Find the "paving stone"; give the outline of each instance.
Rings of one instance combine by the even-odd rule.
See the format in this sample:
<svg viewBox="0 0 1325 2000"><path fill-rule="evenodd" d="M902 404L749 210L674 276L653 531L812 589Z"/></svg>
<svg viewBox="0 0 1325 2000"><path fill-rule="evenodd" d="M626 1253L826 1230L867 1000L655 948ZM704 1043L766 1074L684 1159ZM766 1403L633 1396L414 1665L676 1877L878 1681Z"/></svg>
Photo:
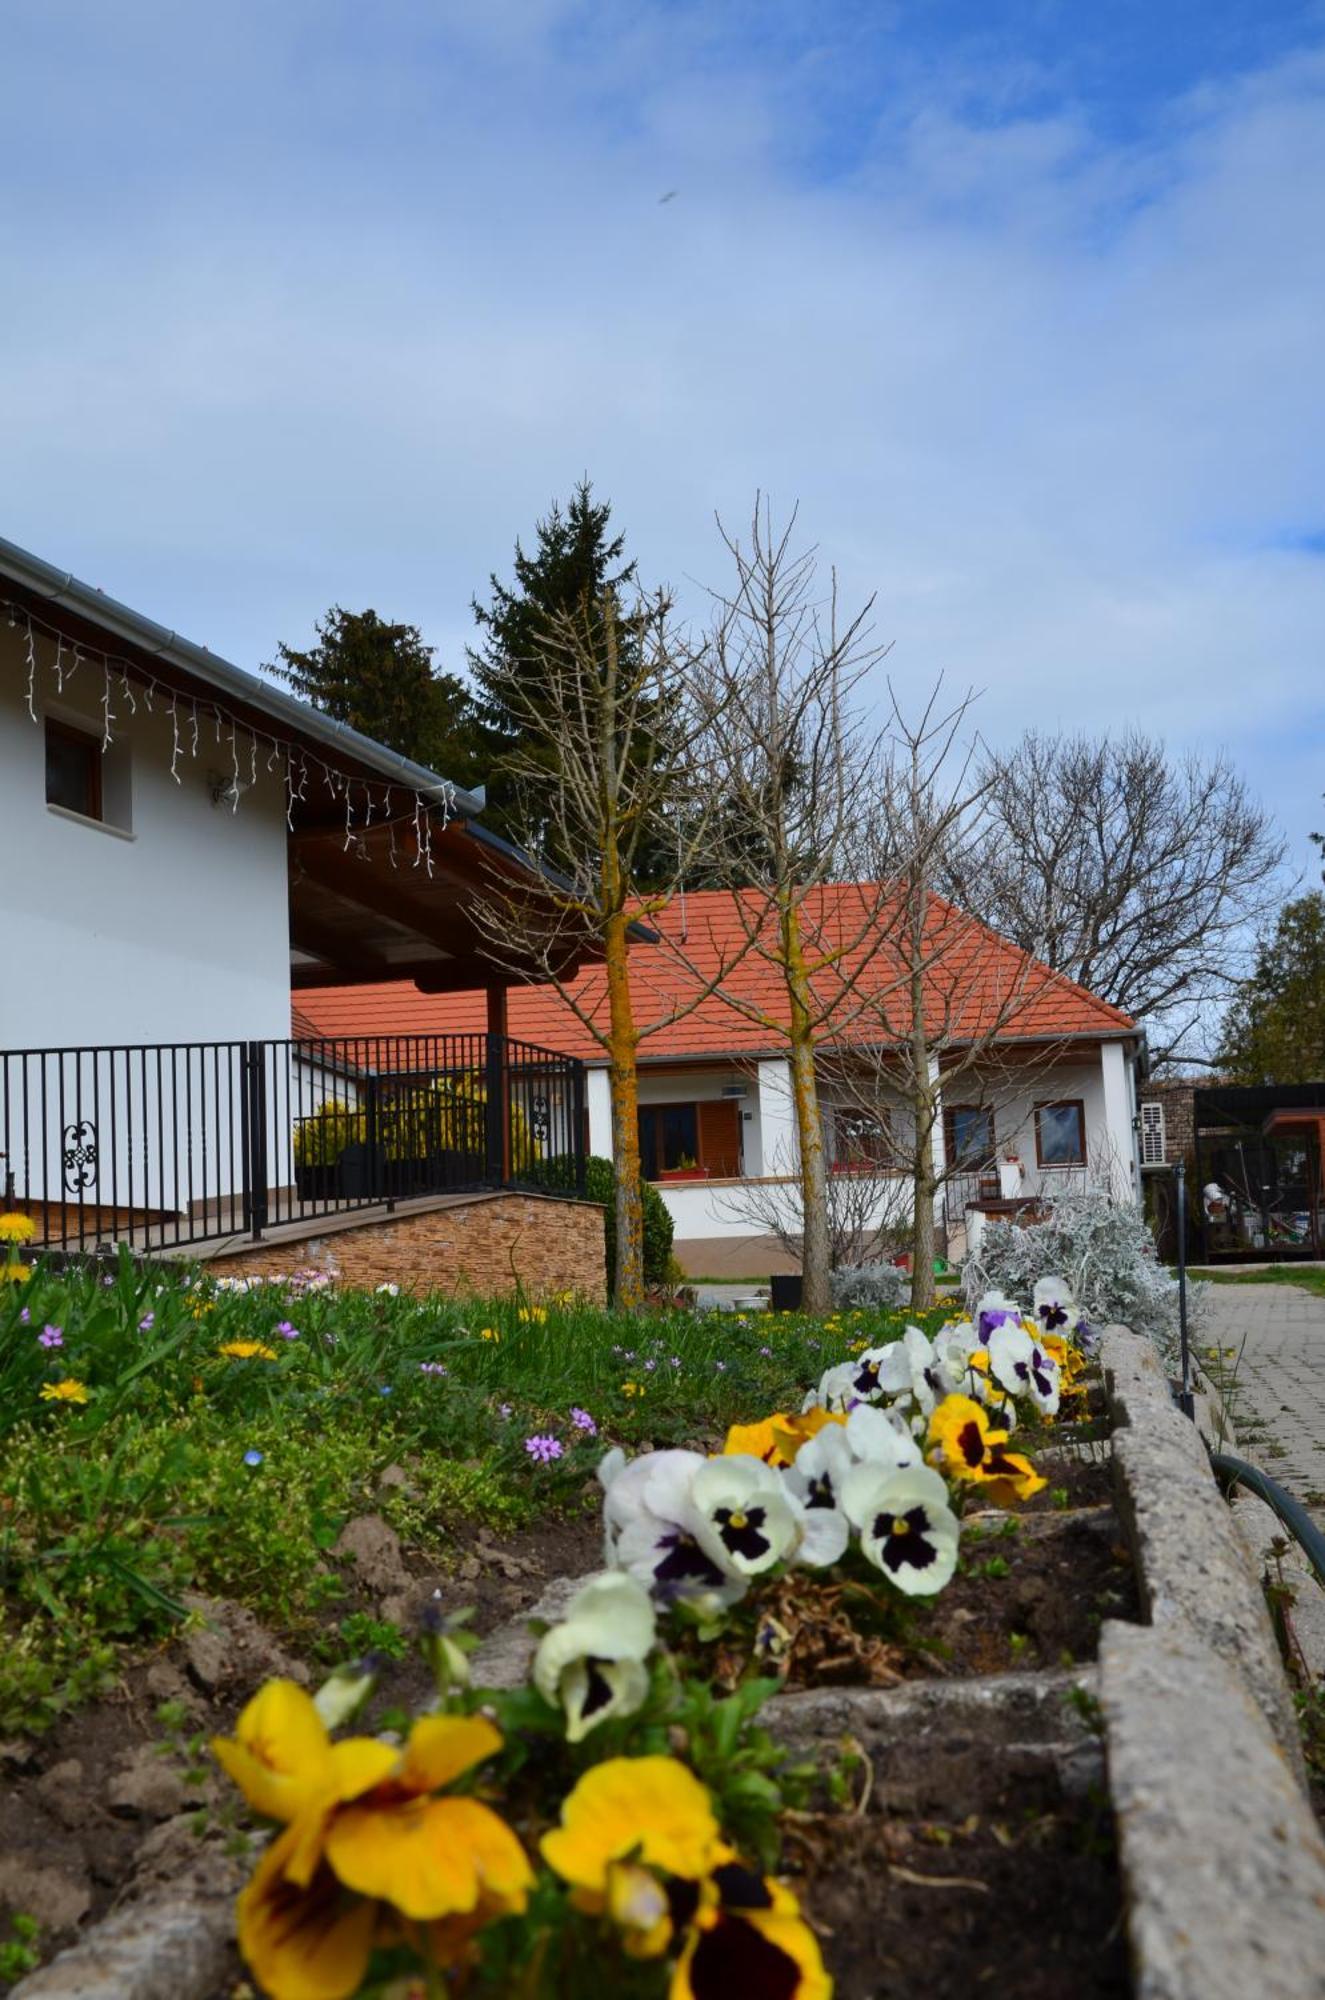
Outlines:
<svg viewBox="0 0 1325 2000"><path fill-rule="evenodd" d="M1107 1723L1110 1788L1116 1814L1137 2000L1317 2000L1325 1990L1325 1844L1306 1800L1246 1684L1197 1634L1177 1619L1151 1629L1106 1622L1101 1639L1100 1695Z"/></svg>
<svg viewBox="0 0 1325 2000"><path fill-rule="evenodd" d="M761 1711L764 1724L793 1756L831 1764L848 1745L869 1758L873 1776L870 1799L873 1809L913 1813L949 1811L957 1801L962 1811L986 1811L1015 1784L1025 1804L1082 1796L1103 1782L1103 1749L1098 1731L1095 1671L1086 1668L940 1681L918 1681L887 1689L839 1688L790 1693L776 1697Z"/></svg>

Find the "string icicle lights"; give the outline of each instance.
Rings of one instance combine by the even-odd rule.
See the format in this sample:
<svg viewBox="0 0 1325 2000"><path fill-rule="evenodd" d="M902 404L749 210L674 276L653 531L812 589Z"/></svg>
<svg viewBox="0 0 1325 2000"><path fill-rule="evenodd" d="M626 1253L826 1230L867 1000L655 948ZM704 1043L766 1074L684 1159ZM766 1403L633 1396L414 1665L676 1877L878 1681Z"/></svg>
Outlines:
<svg viewBox="0 0 1325 2000"><path fill-rule="evenodd" d="M45 636L55 649L49 663L60 696L83 664L100 667L103 683L100 697L102 749L110 748L125 707L136 718L140 697L148 715L156 716L153 695L161 696L171 723L170 776L180 785L182 758L199 761L201 713L210 714L218 747L228 738L232 771L228 794L232 812L236 812L241 793L239 732L248 739L249 790L257 784L259 743L267 744L266 771L280 771L285 785L287 827L293 832L295 804L308 802L310 777L319 773L332 797L345 803L346 845L364 853L366 844L353 836L356 822L351 776L298 744L255 730L210 700L202 702L153 677L139 662L87 648L10 599L3 604L11 629L22 627L22 659L26 678L25 699L31 721L42 721L36 702L39 658L37 639ZM454 787L445 783L435 795L406 790L406 798L412 798L413 866L433 876L433 831L437 814L444 828L454 815ZM397 785L359 780L363 793L359 824L386 823L391 868L399 867L394 800ZM112 705L112 677L118 684L119 712ZM187 713L181 716L180 701L188 702Z"/></svg>

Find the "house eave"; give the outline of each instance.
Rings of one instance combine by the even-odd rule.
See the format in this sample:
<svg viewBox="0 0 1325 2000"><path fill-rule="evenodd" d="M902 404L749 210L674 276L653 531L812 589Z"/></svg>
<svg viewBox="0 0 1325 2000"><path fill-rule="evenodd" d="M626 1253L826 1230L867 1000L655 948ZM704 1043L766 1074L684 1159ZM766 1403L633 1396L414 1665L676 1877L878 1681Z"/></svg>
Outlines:
<svg viewBox="0 0 1325 2000"><path fill-rule="evenodd" d="M335 749L358 764L466 817L482 811L483 800L440 775L320 712L205 647L191 641L0 536L0 577L50 604L61 606L127 643L327 749Z"/></svg>

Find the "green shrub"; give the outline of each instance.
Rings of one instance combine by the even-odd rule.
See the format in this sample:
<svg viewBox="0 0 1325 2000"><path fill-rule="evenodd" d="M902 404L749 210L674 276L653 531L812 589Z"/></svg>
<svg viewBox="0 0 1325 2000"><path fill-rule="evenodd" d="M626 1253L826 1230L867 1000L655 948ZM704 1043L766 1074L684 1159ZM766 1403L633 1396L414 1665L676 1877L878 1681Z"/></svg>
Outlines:
<svg viewBox="0 0 1325 2000"><path fill-rule="evenodd" d="M675 1225L659 1190L646 1180L641 1186L643 1209L643 1270L646 1287L660 1287L668 1284ZM585 1193L588 1199L603 1204L605 1220L605 1253L609 1294L615 1282L615 1227L616 1181L613 1163L605 1157L590 1155L586 1162ZM554 1189L575 1189L575 1161L569 1156L558 1156L533 1169L527 1178L539 1185Z"/></svg>

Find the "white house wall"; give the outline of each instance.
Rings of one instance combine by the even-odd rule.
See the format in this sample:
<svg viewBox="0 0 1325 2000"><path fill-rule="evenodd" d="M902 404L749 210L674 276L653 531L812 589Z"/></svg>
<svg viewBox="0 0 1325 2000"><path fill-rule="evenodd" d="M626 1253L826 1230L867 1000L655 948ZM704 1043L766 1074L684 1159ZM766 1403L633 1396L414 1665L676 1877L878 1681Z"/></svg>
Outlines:
<svg viewBox="0 0 1325 2000"><path fill-rule="evenodd" d="M103 803L114 825L91 821L46 805L44 717L101 735L105 677L89 660L58 690L48 665L50 641L39 641L33 722L26 702L25 632L0 621L0 914L0 1150L20 1192L179 1212L239 1186L242 1165L234 1113L240 1042L290 1035L288 901L284 778L258 758L256 778L232 810L212 803L208 778L233 774L233 753L208 716L199 716L199 755L192 757L192 711L180 705L178 754L168 706L159 694L150 713L144 692L111 680L112 740L103 765ZM120 1053L19 1061L12 1051L109 1049ZM240 779L253 777L249 755L240 749ZM180 1135L163 1153L156 1141L162 1131ZM280 1154L282 1134L271 1131L271 1158Z"/></svg>
<svg viewBox="0 0 1325 2000"><path fill-rule="evenodd" d="M237 811L211 803L207 773L232 771L228 742L216 743L214 722L202 716L198 759L187 754L193 726L182 709L179 784L171 777L172 727L159 695L152 715L139 688L135 715L118 681L112 681L113 736L121 788L128 791L125 831L74 818L45 804L44 728L28 714L22 630L0 620L0 850L6 861L0 884L4 965L0 983L0 1049L282 1037L289 1034L289 938L284 779L258 759L257 784L242 795ZM86 661L58 696L48 667L37 675L36 711L101 733L103 684L100 671ZM39 658L48 659L51 642L39 640Z"/></svg>

